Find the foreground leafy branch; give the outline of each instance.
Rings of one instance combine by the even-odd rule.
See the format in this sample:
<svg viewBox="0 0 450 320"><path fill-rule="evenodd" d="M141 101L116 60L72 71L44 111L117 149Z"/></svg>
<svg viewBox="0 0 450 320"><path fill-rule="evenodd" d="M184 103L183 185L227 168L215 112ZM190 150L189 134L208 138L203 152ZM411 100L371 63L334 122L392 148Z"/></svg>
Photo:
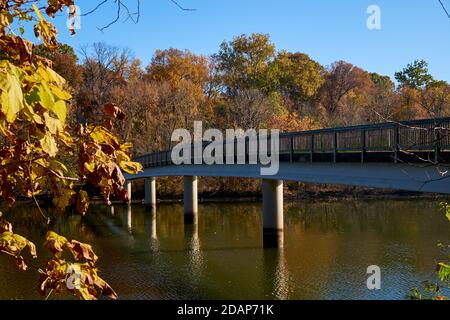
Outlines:
<svg viewBox="0 0 450 320"><path fill-rule="evenodd" d="M108 205L112 196L125 201L129 198L124 186L125 180L122 171L133 174L142 170L141 164L131 162L130 145L122 142L113 132L114 122L124 120L124 114L117 105L105 104L102 124L78 124L76 128L71 128L66 121L68 109L72 96L66 89L65 80L52 70L50 61L33 54L34 44L20 36L12 28L34 20L34 35L42 40L47 49L54 50L58 48L56 28L44 18L41 9L50 17L54 17L57 12L74 4L72 0L49 0L45 6L39 1L0 1L0 48L4 59L0 61L0 195L11 208L20 194L35 200L39 207L36 196L43 194L52 194L54 206L61 212L73 204L81 214L85 214L89 206L89 196L85 188L89 185L98 187ZM95 265L97 258L91 246L48 232L45 245L54 255L45 268L39 270L41 274L40 290L44 295L47 290L59 292L66 288L81 299L95 299L101 294L114 298L118 298L110 286L99 276ZM26 271L27 267L21 253L27 246L32 257L36 258L37 254L35 245L23 237L13 233L12 226L0 215L0 253L14 257L20 270ZM80 281L74 286L65 285L75 273ZM67 261L61 257L64 250L70 252L75 262ZM19 27L19 34L25 33L23 27Z"/></svg>
<svg viewBox="0 0 450 320"><path fill-rule="evenodd" d="M440 283L433 283L429 281L425 281L422 289L418 288L413 288L409 293L408 297L413 300L446 300L450 299L442 294L442 288L450 288L450 255L449 257L449 262L441 262L437 263L436 267L436 271L439 278ZM446 216L450 222L450 205L447 203L441 203L440 205ZM444 247L444 245L440 244L439 247ZM447 246L450 248L450 245Z"/></svg>
<svg viewBox="0 0 450 320"><path fill-rule="evenodd" d="M0 252L4 254L10 255L16 259L16 263L19 269L23 271L27 271L28 267L25 263L25 261L21 254L23 250L28 246L30 254L33 258L37 258L37 254L35 245L31 242L25 238L19 235L13 233L12 225L1 219L0 224ZM2 217L2 213L0 211L0 218Z"/></svg>
<svg viewBox="0 0 450 320"><path fill-rule="evenodd" d="M117 299L117 295L114 291L102 278L98 276L98 271L95 264L98 259L91 246L74 240L70 241L65 238L51 231L47 233L45 247L54 254L48 262L46 268L38 270L41 274L39 288L42 295L47 296L47 291L60 293L66 290L82 300L91 300L95 299L101 294L112 299ZM67 261L62 258L63 254L68 251L76 262ZM83 259L85 262L78 262Z"/></svg>

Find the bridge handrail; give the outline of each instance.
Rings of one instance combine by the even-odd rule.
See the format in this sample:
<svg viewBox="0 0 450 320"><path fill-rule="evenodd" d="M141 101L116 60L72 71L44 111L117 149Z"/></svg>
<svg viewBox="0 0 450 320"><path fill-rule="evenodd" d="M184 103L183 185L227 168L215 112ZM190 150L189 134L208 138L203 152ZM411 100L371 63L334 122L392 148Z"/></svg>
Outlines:
<svg viewBox="0 0 450 320"><path fill-rule="evenodd" d="M390 152L394 154L390 157L396 163L399 159L399 154L406 151L419 152L433 152L434 162L439 162L440 152L447 147L450 151L450 140L448 134L442 135L443 129L450 131L450 117L380 123L374 124L329 128L305 131L280 133L280 154L290 156L283 161L294 161L299 154L309 154L312 163L316 154L331 154L330 162L336 162L338 153L353 152L359 153L361 157L363 163L367 152ZM137 156L134 160L143 163L144 167L171 165L171 149ZM236 139L232 141L215 141L219 144L236 143ZM248 150L246 146L246 156L248 156ZM204 143L203 148L209 143Z"/></svg>

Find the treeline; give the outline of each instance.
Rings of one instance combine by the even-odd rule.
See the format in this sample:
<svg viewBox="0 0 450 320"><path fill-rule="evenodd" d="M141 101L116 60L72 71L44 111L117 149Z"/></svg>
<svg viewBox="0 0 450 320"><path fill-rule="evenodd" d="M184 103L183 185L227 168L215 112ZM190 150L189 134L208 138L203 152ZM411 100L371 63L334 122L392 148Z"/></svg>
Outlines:
<svg viewBox="0 0 450 320"><path fill-rule="evenodd" d="M390 77L366 71L348 62L339 61L324 67L306 54L298 52L278 51L267 34L240 35L220 45L217 53L210 56L197 55L187 50L170 49L156 51L146 67L127 50L113 47L103 43L97 43L81 49L78 56L70 46L63 45L57 53L49 53L40 45L35 49L38 54L52 61L54 69L67 80L74 97L71 114L73 123L99 120L103 104L110 102L118 104L126 114L126 121L116 126L117 133L124 139L134 144L135 155L171 147L171 132L178 127L192 129L194 120L203 120L204 127L219 128L275 128L285 131L293 131L313 129L324 127L432 117L449 115L450 109L450 84L435 79L428 73L427 62L418 59L395 74L397 86Z"/></svg>

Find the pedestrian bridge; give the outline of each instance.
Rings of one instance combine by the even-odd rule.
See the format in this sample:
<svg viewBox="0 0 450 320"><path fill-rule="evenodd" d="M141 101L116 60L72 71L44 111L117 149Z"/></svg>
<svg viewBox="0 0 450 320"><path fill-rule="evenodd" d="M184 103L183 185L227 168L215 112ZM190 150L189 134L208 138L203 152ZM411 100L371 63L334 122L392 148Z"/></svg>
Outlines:
<svg viewBox="0 0 450 320"><path fill-rule="evenodd" d="M279 134L279 150L276 155L279 160L279 170L275 175L267 176L260 175L264 164L251 162L252 150L249 137L242 137L245 147L238 152L238 139L216 142L224 145L223 162L231 157L236 160L240 157L242 164L206 164L204 160L195 158L208 146L208 142L192 147L191 157L193 165L174 165L171 155L172 149L144 155L134 159L143 165L144 171L136 175L126 175L130 197L131 198L131 180L145 179L145 203L155 211L156 205L156 177L177 176L184 176L184 188L185 222L196 224L198 218L197 195L198 177L232 177L262 179L264 229L264 247L282 246L283 214L283 181L297 181L301 182L359 186L378 188L450 194L450 178L447 170L450 163L450 118L440 118L396 123L392 122L370 125L345 127ZM271 143L268 139L268 153L272 153Z"/></svg>

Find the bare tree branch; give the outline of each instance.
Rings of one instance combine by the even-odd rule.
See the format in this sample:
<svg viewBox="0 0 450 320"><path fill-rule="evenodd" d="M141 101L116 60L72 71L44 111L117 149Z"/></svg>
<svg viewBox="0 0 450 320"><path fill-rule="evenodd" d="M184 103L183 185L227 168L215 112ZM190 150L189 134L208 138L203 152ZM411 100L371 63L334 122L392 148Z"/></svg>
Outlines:
<svg viewBox="0 0 450 320"><path fill-rule="evenodd" d="M102 5L106 4L109 0L103 0L102 2L98 4L95 8L86 13L80 15L82 16L86 16L91 14L98 10Z"/></svg>
<svg viewBox="0 0 450 320"><path fill-rule="evenodd" d="M186 8L182 6L177 2L179 1L173 0L169 0L173 3L180 9L184 11L196 11L196 9L190 8Z"/></svg>
<svg viewBox="0 0 450 320"><path fill-rule="evenodd" d="M450 14L448 10L446 8L442 1L443 0L438 0L442 7L448 18L450 19Z"/></svg>
<svg viewBox="0 0 450 320"><path fill-rule="evenodd" d="M103 31L119 21L123 12L127 13L124 22L130 19L136 24L139 22L141 9L141 5L140 0L136 0L137 4L137 12L131 12L127 5L126 5L124 0L102 0L97 6L88 12L81 15L82 16L86 16L91 14L95 12L100 8L106 4L112 2L114 2L117 7L117 11L115 17L111 22L104 26L97 29L103 32ZM169 0L174 4L181 10L186 11L196 11L196 9L183 7L177 0Z"/></svg>

